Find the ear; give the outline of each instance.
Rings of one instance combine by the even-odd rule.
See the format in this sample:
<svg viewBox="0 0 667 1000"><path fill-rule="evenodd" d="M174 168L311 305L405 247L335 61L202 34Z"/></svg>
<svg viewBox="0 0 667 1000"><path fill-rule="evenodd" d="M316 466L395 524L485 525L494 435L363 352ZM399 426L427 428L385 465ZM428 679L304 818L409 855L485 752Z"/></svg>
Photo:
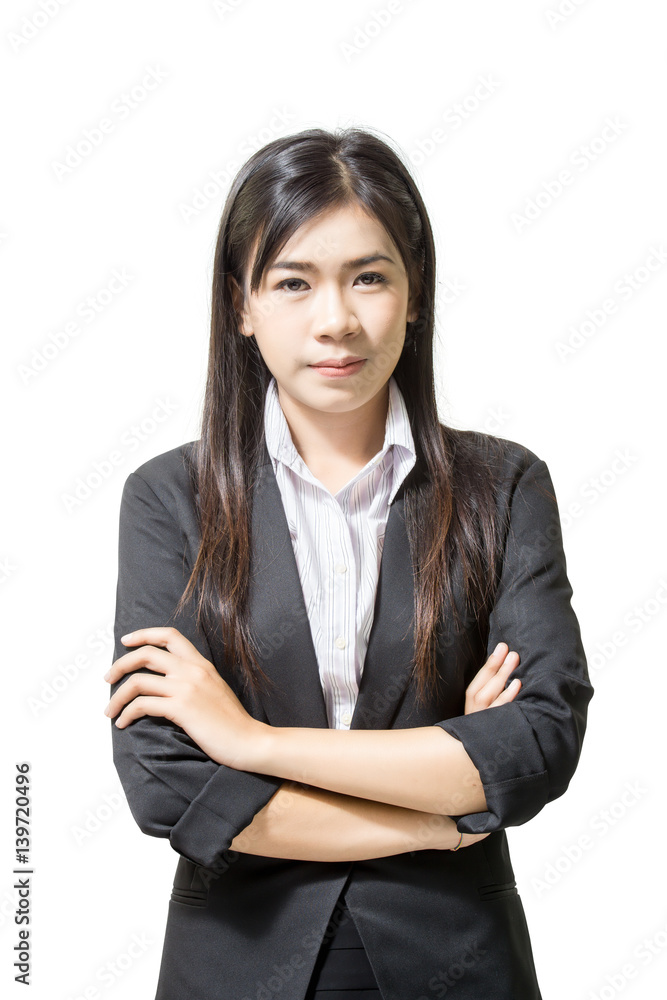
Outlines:
<svg viewBox="0 0 667 1000"><path fill-rule="evenodd" d="M407 316L406 318L407 322L414 322L418 319L419 315L419 306L415 301L414 297L411 292L409 297L408 306Z"/></svg>
<svg viewBox="0 0 667 1000"><path fill-rule="evenodd" d="M234 277L230 275L229 279L234 308L238 316L240 332L245 336L252 336L254 332L250 324L248 316L244 304L243 293L238 283Z"/></svg>

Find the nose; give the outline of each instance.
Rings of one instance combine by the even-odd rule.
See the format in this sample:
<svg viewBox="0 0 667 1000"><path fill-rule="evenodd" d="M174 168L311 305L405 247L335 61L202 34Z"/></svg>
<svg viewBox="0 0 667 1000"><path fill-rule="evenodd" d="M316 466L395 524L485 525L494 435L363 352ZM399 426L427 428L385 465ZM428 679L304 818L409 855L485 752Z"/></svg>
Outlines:
<svg viewBox="0 0 667 1000"><path fill-rule="evenodd" d="M339 338L351 333L359 332L361 325L356 315L347 302L339 287L334 281L321 289L315 308L314 332L317 337L328 337Z"/></svg>

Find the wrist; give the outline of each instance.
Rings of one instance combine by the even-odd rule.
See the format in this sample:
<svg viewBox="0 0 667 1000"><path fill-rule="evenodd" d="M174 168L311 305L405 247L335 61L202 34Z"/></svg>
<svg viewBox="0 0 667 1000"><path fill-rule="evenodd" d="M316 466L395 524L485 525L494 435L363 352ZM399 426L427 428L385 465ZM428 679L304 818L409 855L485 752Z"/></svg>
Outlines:
<svg viewBox="0 0 667 1000"><path fill-rule="evenodd" d="M242 753L243 762L240 766L244 770L264 774L276 774L275 768L276 760L276 750L275 727L252 718L248 732L244 739L243 754Z"/></svg>
<svg viewBox="0 0 667 1000"><path fill-rule="evenodd" d="M455 851L459 850L463 843L463 836L464 836L462 832L460 832L457 837L457 841L455 845L449 849Z"/></svg>
<svg viewBox="0 0 667 1000"><path fill-rule="evenodd" d="M299 727L281 727L259 722L253 719L253 729L251 737L246 742L247 762L244 769L279 777L307 787L314 784L312 768L308 766L308 757L302 751L302 736L306 731Z"/></svg>
<svg viewBox="0 0 667 1000"><path fill-rule="evenodd" d="M426 850L430 849L443 850L448 850L453 848L460 837L456 829L456 823L448 815L426 813L414 810L412 814L410 834L412 841L411 850Z"/></svg>

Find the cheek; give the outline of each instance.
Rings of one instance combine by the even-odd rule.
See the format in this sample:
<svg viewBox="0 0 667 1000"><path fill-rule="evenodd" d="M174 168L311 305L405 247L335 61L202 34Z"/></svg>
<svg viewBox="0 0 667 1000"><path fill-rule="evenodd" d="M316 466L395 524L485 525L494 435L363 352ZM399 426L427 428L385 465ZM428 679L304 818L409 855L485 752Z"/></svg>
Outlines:
<svg viewBox="0 0 667 1000"><path fill-rule="evenodd" d="M281 330L280 325L276 324L269 329L255 330L255 337L257 346L266 366L278 381L290 380L296 373L299 367L298 361L302 354L294 340L294 331Z"/></svg>
<svg viewBox="0 0 667 1000"><path fill-rule="evenodd" d="M372 302L364 312L364 320L369 330L373 331L373 336L379 339L389 338L394 339L405 332L405 310L397 300L384 298L383 301Z"/></svg>
<svg viewBox="0 0 667 1000"><path fill-rule="evenodd" d="M385 350L391 354L400 353L406 334L406 321L393 310L386 309L381 313L375 315L372 327L372 340L380 351Z"/></svg>
<svg viewBox="0 0 667 1000"><path fill-rule="evenodd" d="M285 350L289 351L289 329L276 312L271 315L258 317L253 326L256 342L262 356L266 358L271 357L279 362L281 355L285 355Z"/></svg>

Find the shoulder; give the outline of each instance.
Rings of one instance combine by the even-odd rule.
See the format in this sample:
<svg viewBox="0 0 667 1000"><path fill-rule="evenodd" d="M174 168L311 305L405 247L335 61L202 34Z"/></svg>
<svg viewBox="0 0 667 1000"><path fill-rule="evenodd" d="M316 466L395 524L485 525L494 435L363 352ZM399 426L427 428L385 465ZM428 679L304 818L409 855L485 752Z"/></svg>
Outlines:
<svg viewBox="0 0 667 1000"><path fill-rule="evenodd" d="M124 485L124 497L139 494L149 501L153 495L175 518L185 509L192 507L194 502L193 477L193 460L196 441L190 441L152 457L141 464L128 475Z"/></svg>
<svg viewBox="0 0 667 1000"><path fill-rule="evenodd" d="M552 478L547 463L525 444L514 440L478 431L454 429L442 425L451 458L451 481L455 496L465 507L487 505L492 495L496 504L503 512L523 501L532 507L539 500L547 505L545 509L551 512L553 505L557 502Z"/></svg>
<svg viewBox="0 0 667 1000"><path fill-rule="evenodd" d="M558 520L558 504L550 471L546 463L528 446L514 440L475 431L448 429L451 436L453 457L451 465L454 501L467 511L495 511L492 517L499 515L501 524L506 528L511 520L517 531L528 532L538 531L543 537L553 540L560 530L553 523Z"/></svg>
<svg viewBox="0 0 667 1000"><path fill-rule="evenodd" d="M525 444L509 439L478 431L451 428L441 424L451 447L455 470L464 466L479 473L487 472L495 478L515 480L519 478L531 467L542 461L536 453Z"/></svg>

